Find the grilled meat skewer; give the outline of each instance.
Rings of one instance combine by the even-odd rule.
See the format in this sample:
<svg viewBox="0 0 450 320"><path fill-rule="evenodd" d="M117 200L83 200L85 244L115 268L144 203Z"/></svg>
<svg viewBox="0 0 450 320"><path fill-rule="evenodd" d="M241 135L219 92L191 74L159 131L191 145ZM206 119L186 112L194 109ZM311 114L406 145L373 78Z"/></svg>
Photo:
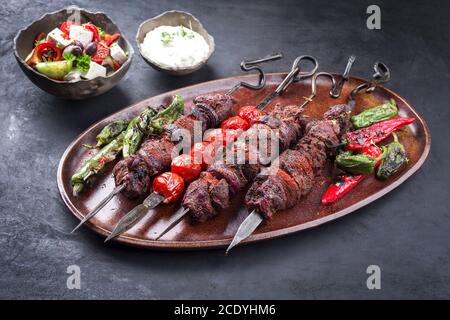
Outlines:
<svg viewBox="0 0 450 320"><path fill-rule="evenodd" d="M334 146L338 144L342 135L347 132L351 125L350 118L351 106L346 104L335 106L324 114L324 120L313 121L306 126L304 137L300 140L295 148L283 152L276 163L270 167L262 174L258 175L246 195L245 202L248 209L253 210L241 225L226 252L232 248L250 235L264 219L270 220L276 212L293 207L300 201L301 197L305 195L311 190L315 177L325 164L328 157L333 154Z"/></svg>

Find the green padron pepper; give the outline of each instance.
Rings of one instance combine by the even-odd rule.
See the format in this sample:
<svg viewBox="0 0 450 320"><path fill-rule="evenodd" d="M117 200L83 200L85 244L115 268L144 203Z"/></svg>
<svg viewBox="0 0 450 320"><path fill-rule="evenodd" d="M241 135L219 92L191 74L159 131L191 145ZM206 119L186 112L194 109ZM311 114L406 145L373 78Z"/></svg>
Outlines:
<svg viewBox="0 0 450 320"><path fill-rule="evenodd" d="M126 120L116 120L109 124L104 127L96 137L96 141L97 141L96 145L93 145L83 144L84 147L92 149L98 149L114 140L120 133L126 129L128 125L128 121Z"/></svg>
<svg viewBox="0 0 450 320"><path fill-rule="evenodd" d="M335 163L338 168L349 173L357 175L357 174L370 175L374 170L375 166L377 162L383 155L377 158L368 155L362 154L353 154L349 151L343 152L338 155L335 160Z"/></svg>
<svg viewBox="0 0 450 320"><path fill-rule="evenodd" d="M375 123L390 119L398 115L398 109L395 100L392 99L382 104L372 108L367 109L358 114L359 115L352 116L351 120L354 128L357 129L369 126Z"/></svg>
<svg viewBox="0 0 450 320"><path fill-rule="evenodd" d="M383 160L377 170L376 175L379 179L385 180L393 175L405 164L409 161L406 155L405 147L399 142L396 134L394 132L394 141L383 148L385 149Z"/></svg>

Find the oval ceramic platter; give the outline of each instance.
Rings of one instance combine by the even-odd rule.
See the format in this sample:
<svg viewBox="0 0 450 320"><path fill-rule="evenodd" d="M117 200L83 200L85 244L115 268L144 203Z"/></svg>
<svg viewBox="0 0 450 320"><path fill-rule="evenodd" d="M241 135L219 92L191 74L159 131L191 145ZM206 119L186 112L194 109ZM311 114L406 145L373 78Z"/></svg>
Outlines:
<svg viewBox="0 0 450 320"><path fill-rule="evenodd" d="M400 117L416 117L416 122L399 131L399 139L404 145L410 160L407 166L387 181L380 181L371 176L363 180L360 185L332 206L321 206L321 195L332 180L335 174L331 160L322 176L318 177L313 189L296 207L276 214L271 222L258 228L254 234L243 242L247 243L270 239L320 225L348 214L376 200L406 181L424 162L430 150L431 140L429 130L425 122L415 110L401 96L379 85L374 92L361 94L357 97L355 113L367 107L371 107L392 98L396 101L400 111ZM82 147L83 143L93 143L96 136L103 126L116 118L130 118L136 115L147 105L167 104L175 93L182 95L186 102L185 112L189 112L193 105L192 100L197 95L214 92L225 92L240 81L257 82L257 76L243 76L216 80L180 89L150 98L128 107L94 124L72 142L64 153L60 162L57 175L58 186L63 200L71 212L80 220L98 204L114 187L111 165L96 181L88 191L77 197L73 197L70 182L70 178L76 168L93 152ZM154 235L164 227L171 214L177 210L180 204L163 205L147 214L142 220L126 233L114 240L118 242L139 247L166 249L195 249L223 247L229 244L239 225L248 214L243 202L245 191L234 198L230 208L222 212L216 217L202 224L191 224L186 218L158 241L154 241ZM122 216L140 202L137 200L131 201L119 193L105 208L85 225L104 237L108 235ZM305 115L319 118L330 107L336 104L345 103L351 89L364 81L362 79L352 78L345 84L340 98L334 99L328 95L330 85L328 80L319 78L317 97L306 107ZM234 93L235 109L250 104L256 105L281 82L285 74L269 74L265 88L255 92L244 88ZM270 110L276 103L287 104L298 104L303 102L303 97L310 94L310 78L302 82L292 84L282 96L275 99L266 110Z"/></svg>

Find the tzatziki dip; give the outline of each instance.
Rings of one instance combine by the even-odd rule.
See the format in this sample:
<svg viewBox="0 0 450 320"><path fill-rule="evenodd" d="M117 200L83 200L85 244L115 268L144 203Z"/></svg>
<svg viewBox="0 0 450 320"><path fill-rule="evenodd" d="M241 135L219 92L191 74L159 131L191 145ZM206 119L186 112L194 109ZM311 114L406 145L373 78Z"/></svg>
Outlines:
<svg viewBox="0 0 450 320"><path fill-rule="evenodd" d="M141 46L141 50L144 56L156 64L164 68L182 69L192 67L205 60L209 51L209 47L203 36L196 32L188 28L181 26L160 26L147 33Z"/></svg>

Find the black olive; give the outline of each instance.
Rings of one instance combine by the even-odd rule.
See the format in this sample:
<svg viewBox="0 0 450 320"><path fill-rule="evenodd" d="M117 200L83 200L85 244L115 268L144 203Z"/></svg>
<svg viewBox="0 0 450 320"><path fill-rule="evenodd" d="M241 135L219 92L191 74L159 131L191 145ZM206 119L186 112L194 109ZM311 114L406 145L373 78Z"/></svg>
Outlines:
<svg viewBox="0 0 450 320"><path fill-rule="evenodd" d="M90 44L86 46L85 51L86 54L91 55L91 56L95 54L97 50L97 45L93 42L90 43Z"/></svg>
<svg viewBox="0 0 450 320"><path fill-rule="evenodd" d="M81 48L82 51L84 48L83 44L79 41L78 40L74 40L73 44Z"/></svg>
<svg viewBox="0 0 450 320"><path fill-rule="evenodd" d="M82 48L77 45L69 45L63 50L64 54L65 52L69 52L75 55L75 56L79 56L82 52Z"/></svg>

